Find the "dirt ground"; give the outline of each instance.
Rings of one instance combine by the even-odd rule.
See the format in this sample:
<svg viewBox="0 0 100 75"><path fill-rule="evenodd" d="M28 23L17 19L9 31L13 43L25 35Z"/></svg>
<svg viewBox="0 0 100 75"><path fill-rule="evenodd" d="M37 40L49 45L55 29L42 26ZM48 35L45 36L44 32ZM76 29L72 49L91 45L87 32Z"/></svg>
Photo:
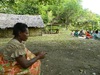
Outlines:
<svg viewBox="0 0 100 75"><path fill-rule="evenodd" d="M100 42L99 40L95 40L83 39L72 37L66 36L66 34L63 35L65 36L59 35L46 35L38 37L30 38L29 39L26 43L27 48L31 50L32 52L45 51L47 52L47 54L45 58L46 59L41 60L42 64L41 69L41 75L100 75ZM6 44L10 39L6 39L2 38L4 39L0 39L1 43L0 41L0 47Z"/></svg>
<svg viewBox="0 0 100 75"><path fill-rule="evenodd" d="M36 41L35 40L30 42L29 42L26 44L28 48L34 52L41 51L45 51L49 54L47 54L45 59L42 60L42 68L41 75L100 75L100 41L96 40L81 39L77 38L78 39L62 40L63 39L59 40L57 39L53 40L43 41L38 41L40 40ZM32 50L33 49L35 50Z"/></svg>

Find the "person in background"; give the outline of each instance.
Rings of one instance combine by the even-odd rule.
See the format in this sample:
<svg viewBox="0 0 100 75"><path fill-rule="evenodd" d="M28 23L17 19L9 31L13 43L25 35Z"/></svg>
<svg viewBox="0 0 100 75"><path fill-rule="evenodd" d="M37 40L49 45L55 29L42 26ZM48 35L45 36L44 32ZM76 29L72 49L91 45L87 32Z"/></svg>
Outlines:
<svg viewBox="0 0 100 75"><path fill-rule="evenodd" d="M79 36L78 31L79 30L75 30L74 35L76 37L78 37Z"/></svg>
<svg viewBox="0 0 100 75"><path fill-rule="evenodd" d="M89 31L87 31L85 32L86 38L87 39L91 39L92 37L92 36Z"/></svg>
<svg viewBox="0 0 100 75"><path fill-rule="evenodd" d="M80 38L81 37L84 37L84 34L82 29L79 33Z"/></svg>
<svg viewBox="0 0 100 75"><path fill-rule="evenodd" d="M94 31L93 35L92 33L93 39L100 39L100 33L99 35L98 30Z"/></svg>
<svg viewBox="0 0 100 75"><path fill-rule="evenodd" d="M0 56L0 75L40 75L40 68L41 64L40 59L43 59L46 53L47 52L38 52L34 54L26 48L26 47L23 41L26 41L27 40L29 35L28 26L26 24L22 23L16 23L13 28L13 34L14 36L7 44L2 50L3 50L3 52Z"/></svg>
<svg viewBox="0 0 100 75"><path fill-rule="evenodd" d="M74 31L72 31L71 34L71 36L74 36Z"/></svg>

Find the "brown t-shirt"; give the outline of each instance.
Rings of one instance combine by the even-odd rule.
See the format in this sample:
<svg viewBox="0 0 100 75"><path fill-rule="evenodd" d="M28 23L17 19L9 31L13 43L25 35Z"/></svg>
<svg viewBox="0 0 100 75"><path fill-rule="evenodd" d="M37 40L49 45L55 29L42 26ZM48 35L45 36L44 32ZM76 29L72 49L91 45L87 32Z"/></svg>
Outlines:
<svg viewBox="0 0 100 75"><path fill-rule="evenodd" d="M12 41L11 39L3 49L3 51L4 59L10 61L15 61L15 58L19 56L20 55L21 55L25 56L26 52L25 51L25 47L24 43L20 43L18 40L14 39L12 39Z"/></svg>

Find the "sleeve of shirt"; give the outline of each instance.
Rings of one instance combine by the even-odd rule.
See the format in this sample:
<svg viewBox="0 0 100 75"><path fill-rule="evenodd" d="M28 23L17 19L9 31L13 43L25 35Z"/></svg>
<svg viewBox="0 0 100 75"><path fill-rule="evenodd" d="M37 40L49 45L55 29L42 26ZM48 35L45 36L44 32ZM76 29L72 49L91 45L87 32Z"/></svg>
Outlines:
<svg viewBox="0 0 100 75"><path fill-rule="evenodd" d="M23 44L20 44L13 46L12 50L13 49L14 50L11 55L12 58L15 58L21 55L25 55L26 54L25 50L25 46Z"/></svg>

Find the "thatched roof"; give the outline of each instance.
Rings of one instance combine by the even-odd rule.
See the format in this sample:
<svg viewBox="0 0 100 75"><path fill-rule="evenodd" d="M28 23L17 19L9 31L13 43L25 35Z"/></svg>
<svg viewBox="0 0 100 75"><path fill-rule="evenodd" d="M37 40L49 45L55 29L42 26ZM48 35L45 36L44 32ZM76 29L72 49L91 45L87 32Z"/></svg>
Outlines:
<svg viewBox="0 0 100 75"><path fill-rule="evenodd" d="M4 14L0 13L0 28L3 29L8 28L12 28L13 27L15 23L20 22L25 23L29 26L27 27L40 27L38 28L44 27L44 24L42 19L40 15L22 15L8 14Z"/></svg>

